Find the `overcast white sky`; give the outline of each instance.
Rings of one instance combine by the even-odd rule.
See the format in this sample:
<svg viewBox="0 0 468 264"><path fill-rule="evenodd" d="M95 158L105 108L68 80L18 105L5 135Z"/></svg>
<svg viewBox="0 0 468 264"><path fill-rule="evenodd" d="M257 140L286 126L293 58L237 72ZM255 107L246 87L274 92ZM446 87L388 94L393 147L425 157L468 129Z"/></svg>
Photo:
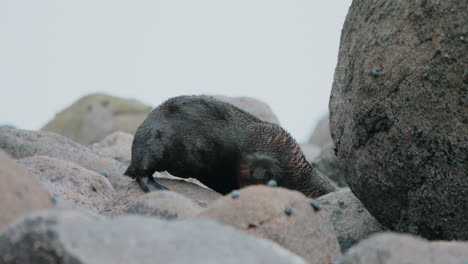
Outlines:
<svg viewBox="0 0 468 264"><path fill-rule="evenodd" d="M238 0L234 1L216 0L134 0L130 1L108 0L83 0L77 1L53 0L0 0L0 124L8 124L27 129L39 129L58 112L88 93L103 92L118 96L137 99L155 107L167 98L183 94L221 94L235 96L245 95L255 97L268 103L279 118L282 125L299 141L306 141L317 121L326 112L336 63L341 29L351 0L320 1L304 0Z"/></svg>

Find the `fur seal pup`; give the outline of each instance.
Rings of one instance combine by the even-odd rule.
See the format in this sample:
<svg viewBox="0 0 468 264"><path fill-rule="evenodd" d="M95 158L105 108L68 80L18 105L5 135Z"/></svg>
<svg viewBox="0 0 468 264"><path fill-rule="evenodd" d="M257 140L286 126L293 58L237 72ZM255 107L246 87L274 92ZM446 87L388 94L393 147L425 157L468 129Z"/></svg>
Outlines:
<svg viewBox="0 0 468 264"><path fill-rule="evenodd" d="M279 186L298 190L310 197L316 197L335 190L336 185L313 169L304 156L298 144L284 129L277 125L263 121L231 104L220 101L208 96L180 96L169 99L153 110L136 131L132 146L132 160L124 175L135 178L145 191L167 189L155 180L152 175L156 171L166 171L175 176L186 178L190 177L195 178L214 190L223 194L250 184L265 184L273 178Z"/></svg>

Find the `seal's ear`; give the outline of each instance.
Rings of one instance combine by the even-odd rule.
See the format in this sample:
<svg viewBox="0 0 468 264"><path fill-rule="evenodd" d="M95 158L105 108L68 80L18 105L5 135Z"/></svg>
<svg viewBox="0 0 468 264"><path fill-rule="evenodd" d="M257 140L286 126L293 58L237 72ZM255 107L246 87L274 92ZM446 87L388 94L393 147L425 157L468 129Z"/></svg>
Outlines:
<svg viewBox="0 0 468 264"><path fill-rule="evenodd" d="M279 165L279 161L275 158L266 154L255 153L251 154L243 154L241 159L240 172L238 178L238 182L240 187L252 184L266 184L269 180L273 179L280 183L283 173L283 169Z"/></svg>

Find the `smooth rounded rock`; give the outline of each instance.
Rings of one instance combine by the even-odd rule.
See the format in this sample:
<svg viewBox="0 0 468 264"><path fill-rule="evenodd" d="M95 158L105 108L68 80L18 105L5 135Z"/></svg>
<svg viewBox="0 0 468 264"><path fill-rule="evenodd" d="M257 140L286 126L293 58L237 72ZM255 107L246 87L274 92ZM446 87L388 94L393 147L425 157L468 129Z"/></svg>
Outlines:
<svg viewBox="0 0 468 264"><path fill-rule="evenodd" d="M211 204L197 216L197 218L217 220L235 227L255 236L271 240L302 257L310 263L331 263L333 259L341 255L336 236L327 213L323 211L317 212L311 207L309 199L298 191L293 191L279 187L273 188L262 185L254 185L239 190L239 198L233 199L227 195Z"/></svg>
<svg viewBox="0 0 468 264"><path fill-rule="evenodd" d="M35 156L19 160L18 163L31 174L35 176L54 198L55 202L59 207L88 209L94 212L100 212L109 201L114 198L116 193L110 182L103 176L95 172L82 167L74 163L46 156Z"/></svg>
<svg viewBox="0 0 468 264"><path fill-rule="evenodd" d="M203 207L195 201L177 193L170 191L155 191L144 195L139 199L133 202L126 210L126 214L135 214L155 217L166 220L185 219L194 216L202 211Z"/></svg>
<svg viewBox="0 0 468 264"><path fill-rule="evenodd" d="M347 190L342 190L319 197L317 200L321 205L322 209L330 213L330 218L337 235L338 241L343 252L347 250L354 245L374 233L381 232L386 230L364 207L360 201L352 193L349 189Z"/></svg>
<svg viewBox="0 0 468 264"><path fill-rule="evenodd" d="M216 263L236 264L241 263L267 263L306 264L304 260L274 243L269 241L249 236L231 227L211 221L165 221L153 218L141 216L126 216L113 219L79 211L64 210L60 211L54 210L31 215L15 222L10 225L0 233L0 261L7 264L12 263L43 263L88 264L94 263L109 264L138 263L169 263L174 264L191 263L195 264Z"/></svg>
<svg viewBox="0 0 468 264"><path fill-rule="evenodd" d="M468 1L415 1L363 0L352 2L342 32L339 54L329 105L331 133L348 183L353 192L376 219L392 230L416 234L431 239L468 239L468 137L467 48L467 34Z"/></svg>
<svg viewBox="0 0 468 264"><path fill-rule="evenodd" d="M131 148L133 140L133 135L121 131L117 131L109 135L101 141L93 144L91 147L93 151L97 152L99 155L115 159L127 167L130 163L131 159Z"/></svg>
<svg viewBox="0 0 468 264"><path fill-rule="evenodd" d="M25 130L0 127L0 147L15 159L20 159L37 155L41 155L53 157L59 159L73 162L87 169L100 173L104 171L108 174L108 178L115 189L122 188L131 182L131 179L122 175L126 168L119 162L113 159L100 156L95 152L88 148L57 134L50 132Z"/></svg>
<svg viewBox="0 0 468 264"><path fill-rule="evenodd" d="M171 191L183 196L193 201L202 207L206 207L211 203L222 196L222 195L212 190L186 180L171 178L158 178L158 181L168 187ZM114 199L107 204L101 212L102 214L110 216L119 216L128 212L129 208L133 207L137 201L139 201L149 194L144 192L136 181L132 181L122 189L118 190ZM154 173L157 176L164 175L160 173ZM151 211L149 210L145 212Z"/></svg>
<svg viewBox="0 0 468 264"><path fill-rule="evenodd" d="M465 264L468 259L468 242L445 241L431 242L421 238L405 234L400 234L388 232L374 235L358 244L352 248L337 262L341 264L356 264L367 263L390 264L410 263L411 264Z"/></svg>
<svg viewBox="0 0 468 264"><path fill-rule="evenodd" d="M135 100L121 98L104 94L95 93L85 96L80 99L56 115L53 120L46 124L41 130L57 133L84 145L89 145L102 140L108 135L116 131L121 131L133 134L137 128L151 111L151 107L143 104Z"/></svg>
<svg viewBox="0 0 468 264"><path fill-rule="evenodd" d="M25 214L40 210L48 209L53 207L53 203L49 194L34 176L29 174L27 171L17 164L15 160L11 159L7 154L0 150L0 217L0 229L15 219Z"/></svg>

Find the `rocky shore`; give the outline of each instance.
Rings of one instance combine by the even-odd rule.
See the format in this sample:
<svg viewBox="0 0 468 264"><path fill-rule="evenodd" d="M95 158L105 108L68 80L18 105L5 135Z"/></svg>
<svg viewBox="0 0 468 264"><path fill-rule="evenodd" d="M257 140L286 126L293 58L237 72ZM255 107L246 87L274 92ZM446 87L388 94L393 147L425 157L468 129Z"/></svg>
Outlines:
<svg viewBox="0 0 468 264"><path fill-rule="evenodd" d="M443 263L468 264L468 162L467 31L467 1L415 1L365 0L353 2L344 25L328 114L323 118L308 141L301 144L302 151L316 171L337 183L339 190L311 199L296 191L270 185L251 185L223 196L193 179L181 179L164 172L152 175L171 190L145 193L136 182L122 174L130 163L133 134L152 108L136 101L102 94L89 94L58 114L38 132L0 125L0 263L315 263L319 264L396 263ZM217 95L217 99L236 105L265 121L279 124L277 117L265 103L249 97L233 98Z"/></svg>

